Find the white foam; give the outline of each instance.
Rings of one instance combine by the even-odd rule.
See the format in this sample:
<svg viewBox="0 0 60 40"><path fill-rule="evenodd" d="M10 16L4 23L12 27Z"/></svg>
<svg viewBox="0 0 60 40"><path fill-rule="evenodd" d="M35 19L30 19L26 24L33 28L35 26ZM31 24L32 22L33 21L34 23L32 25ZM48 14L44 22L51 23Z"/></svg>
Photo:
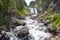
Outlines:
<svg viewBox="0 0 60 40"><path fill-rule="evenodd" d="M34 0L26 0L24 1L28 4L26 5L29 6L31 1L36 1Z"/></svg>

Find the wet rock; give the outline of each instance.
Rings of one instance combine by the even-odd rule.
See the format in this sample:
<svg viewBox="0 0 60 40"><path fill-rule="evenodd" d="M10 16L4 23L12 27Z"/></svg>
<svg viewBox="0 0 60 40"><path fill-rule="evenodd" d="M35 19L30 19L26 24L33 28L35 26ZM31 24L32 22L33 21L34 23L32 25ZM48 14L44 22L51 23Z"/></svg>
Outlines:
<svg viewBox="0 0 60 40"><path fill-rule="evenodd" d="M29 40L29 32L27 28L28 27L22 27L20 30L20 31L17 36L19 39L25 40Z"/></svg>
<svg viewBox="0 0 60 40"><path fill-rule="evenodd" d="M60 29L56 31L58 32L56 33L60 33Z"/></svg>
<svg viewBox="0 0 60 40"><path fill-rule="evenodd" d="M7 34L4 34L4 40L10 40L10 36L9 38Z"/></svg>
<svg viewBox="0 0 60 40"><path fill-rule="evenodd" d="M44 24L45 25L47 25L51 23L53 21L51 20L47 20L49 21L45 21Z"/></svg>
<svg viewBox="0 0 60 40"><path fill-rule="evenodd" d="M54 27L52 27L48 29L51 34L56 35L57 35L57 33L56 29L57 31L56 27L52 26Z"/></svg>
<svg viewBox="0 0 60 40"><path fill-rule="evenodd" d="M6 31L6 29L4 29L0 28L0 40L10 40L10 39L7 34Z"/></svg>
<svg viewBox="0 0 60 40"><path fill-rule="evenodd" d="M26 34L30 32L29 31L27 27L22 27L22 29L20 29L20 33Z"/></svg>
<svg viewBox="0 0 60 40"><path fill-rule="evenodd" d="M60 38L60 28L58 31L57 29L57 33Z"/></svg>
<svg viewBox="0 0 60 40"><path fill-rule="evenodd" d="M27 23L23 23L22 26L25 26L26 24Z"/></svg>
<svg viewBox="0 0 60 40"><path fill-rule="evenodd" d="M19 19L25 20L25 17L21 16L20 15Z"/></svg>
<svg viewBox="0 0 60 40"><path fill-rule="evenodd" d="M52 36L51 40L60 40L60 37L58 36Z"/></svg>

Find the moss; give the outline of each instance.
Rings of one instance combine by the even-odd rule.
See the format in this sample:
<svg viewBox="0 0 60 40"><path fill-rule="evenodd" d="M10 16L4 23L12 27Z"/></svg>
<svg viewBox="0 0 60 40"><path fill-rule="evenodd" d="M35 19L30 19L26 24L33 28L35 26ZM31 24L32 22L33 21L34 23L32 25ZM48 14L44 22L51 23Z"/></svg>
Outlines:
<svg viewBox="0 0 60 40"><path fill-rule="evenodd" d="M52 23L49 24L49 28L50 27L54 25L55 25L57 29L60 29L60 14L56 13L58 14L54 14L52 17Z"/></svg>
<svg viewBox="0 0 60 40"><path fill-rule="evenodd" d="M22 20L18 20L18 23L21 24L23 23Z"/></svg>

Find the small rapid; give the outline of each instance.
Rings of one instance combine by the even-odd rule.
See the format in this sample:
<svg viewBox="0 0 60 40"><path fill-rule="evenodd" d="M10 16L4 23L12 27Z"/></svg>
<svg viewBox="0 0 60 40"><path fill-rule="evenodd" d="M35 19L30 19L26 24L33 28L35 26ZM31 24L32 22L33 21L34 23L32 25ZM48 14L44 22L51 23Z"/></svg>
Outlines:
<svg viewBox="0 0 60 40"><path fill-rule="evenodd" d="M26 20L23 21L26 22L26 26L27 28L28 26L29 32L31 35L32 37L33 35L34 40L50 40L48 39L52 36L49 35L51 35L48 31L46 26L42 23L38 23L38 21L34 19L31 19L31 17L26 17Z"/></svg>
<svg viewBox="0 0 60 40"><path fill-rule="evenodd" d="M33 38L30 40L34 40L32 39L36 40L49 40L51 36L49 35L51 35L48 31L46 26L42 23L38 23L38 21L34 19L30 19L32 18L29 16L25 17L25 20L22 21L27 24L25 26L26 27L29 29L29 33L32 37ZM17 26L15 30L18 30L22 28L23 27L25 27L23 26Z"/></svg>
<svg viewBox="0 0 60 40"><path fill-rule="evenodd" d="M29 40L50 40L51 36L51 35L48 31L46 26L42 23L39 23L36 19L32 19L31 16L26 16L24 21L23 19L22 21L23 23L27 23L23 26L23 25L18 26L13 30L15 31L7 32L8 36L9 38L10 36L10 40L25 40L23 39L27 37L18 38L17 35L20 36L22 36L17 34L20 32L20 31L24 33L27 33L28 30L30 38ZM25 30L21 31L23 27L23 29ZM26 28L28 29L24 29L24 27ZM26 40L27 40L27 39L26 38Z"/></svg>
<svg viewBox="0 0 60 40"><path fill-rule="evenodd" d="M23 26L23 25L18 26L13 30L15 31L9 32L7 33L10 38L10 40L24 40L25 36L24 38L18 38L17 36L19 32L20 32L23 27L29 28L27 29L26 29L22 32L27 32L28 30L30 38L29 40L50 40L51 36L51 35L48 31L46 26L42 23L40 23L33 17L37 16L37 12L36 8L29 8L31 7L27 8L30 10L31 14L31 16L25 16L25 19L21 21L24 23L25 23L27 24ZM29 1L29 2L25 0L27 3L27 5L28 7L31 1ZM29 4L28 5L28 3L29 3ZM34 10L33 11L33 9L34 9ZM20 34L20 36L21 36L21 35ZM27 40L27 39L26 38L26 40Z"/></svg>

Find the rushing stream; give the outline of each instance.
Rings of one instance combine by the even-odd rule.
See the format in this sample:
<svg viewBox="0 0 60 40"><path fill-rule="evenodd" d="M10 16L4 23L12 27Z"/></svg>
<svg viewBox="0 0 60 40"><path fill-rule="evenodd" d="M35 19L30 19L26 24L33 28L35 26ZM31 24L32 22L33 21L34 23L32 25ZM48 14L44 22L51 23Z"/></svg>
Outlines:
<svg viewBox="0 0 60 40"><path fill-rule="evenodd" d="M38 23L37 20L33 19L29 18L31 17L26 17L26 20L23 20L26 22L26 26L29 28L29 32L31 35L32 37L33 35L34 40L49 40L50 36L50 34L47 30L47 27L42 23Z"/></svg>
<svg viewBox="0 0 60 40"><path fill-rule="evenodd" d="M10 37L10 40L18 40L18 38L16 36L18 34L20 29L22 29L23 27L27 27L29 31L29 34L30 34L31 38L30 40L49 40L51 36L51 34L48 32L47 27L43 23L40 23L35 19L34 18L31 18L31 16L27 16L25 17L25 20L22 20L23 22L27 24L23 26L23 25L17 26L16 29L14 29L14 31L11 31L11 32L7 32L8 36ZM19 39L19 40L23 40L23 39ZM16 30L17 32L15 32ZM33 16L33 15L32 15Z"/></svg>
<svg viewBox="0 0 60 40"><path fill-rule="evenodd" d="M51 35L48 31L46 26L42 23L37 23L39 22L35 19L31 18L31 16L26 16L24 21L23 19L22 21L27 24L25 26L26 27L29 29L29 33L32 38L29 40L49 40L51 36ZM17 40L19 39L15 36L16 34L17 36L18 32L9 32L7 33L10 38L10 40ZM25 27L21 25L22 26L17 26L15 30L13 31L18 30L19 30L23 27ZM23 40L24 39L20 39L18 40ZM33 16L33 15L32 14L32 16Z"/></svg>
<svg viewBox="0 0 60 40"><path fill-rule="evenodd" d="M32 36L31 40L49 40L50 39L50 33L47 31L47 27L46 26L45 27L43 23L38 23L37 20L34 19L31 19L31 17L30 16L25 17L25 20L22 21L25 22L27 24L25 26L28 27L29 30L29 33ZM16 37L13 34L9 36L11 36L11 40L13 40L13 37L14 37L15 40L17 40ZM16 30L18 30L21 29L22 27L24 27L24 26L18 26L16 27L17 29ZM13 35L13 36L12 36Z"/></svg>
<svg viewBox="0 0 60 40"><path fill-rule="evenodd" d="M25 26L26 27L29 29L29 33L31 37L31 39L29 40L50 40L51 35L48 31L46 26L42 23L38 23L38 21L36 19L30 18L37 15L37 12L35 8L35 13L32 11L34 11L33 8L29 8L30 12L33 13L34 13L34 14L30 16L26 16L24 21L23 19L22 21L27 24ZM18 32L9 32L7 33L10 38L10 40L18 40L18 38L13 34L18 34ZM23 26L17 26L15 30L19 30L23 27L25 27ZM23 39L19 39L19 40L23 40L24 38ZM28 2L26 0L24 1ZM28 3L27 5L29 5ZM30 2L29 1L29 3L30 3ZM31 9L32 9L32 10L31 11Z"/></svg>

